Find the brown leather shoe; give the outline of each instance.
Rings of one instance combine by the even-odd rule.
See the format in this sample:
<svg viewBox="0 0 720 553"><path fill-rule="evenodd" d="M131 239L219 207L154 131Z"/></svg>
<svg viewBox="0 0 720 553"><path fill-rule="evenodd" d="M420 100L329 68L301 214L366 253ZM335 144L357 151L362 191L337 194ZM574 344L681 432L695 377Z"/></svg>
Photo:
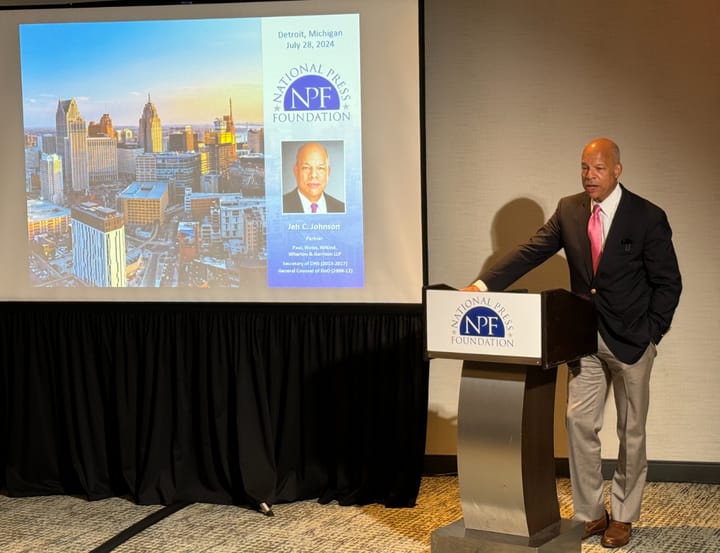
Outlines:
<svg viewBox="0 0 720 553"><path fill-rule="evenodd" d="M608 548L613 548L620 547L627 544L629 541L631 533L631 523L626 523L614 520L611 520L607 529L604 533L601 539L601 545Z"/></svg>
<svg viewBox="0 0 720 553"><path fill-rule="evenodd" d="M605 532L608 527L609 523L609 516L606 510L601 518L591 521L585 522L585 527L584 532L582 538L583 540L593 535L598 534Z"/></svg>

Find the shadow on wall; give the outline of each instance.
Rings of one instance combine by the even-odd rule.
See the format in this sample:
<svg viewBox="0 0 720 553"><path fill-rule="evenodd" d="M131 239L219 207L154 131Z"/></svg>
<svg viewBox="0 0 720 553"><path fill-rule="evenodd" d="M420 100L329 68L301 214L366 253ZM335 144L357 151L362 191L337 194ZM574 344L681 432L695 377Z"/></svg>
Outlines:
<svg viewBox="0 0 720 553"><path fill-rule="evenodd" d="M527 198L518 198L504 205L495 215L491 228L493 252L483 265L483 269L489 268L503 256L519 244L524 242L542 226L550 216L545 214L539 204ZM566 259L557 253L511 285L511 289L525 289L533 293L556 288L571 289ZM554 449L556 458L567 458L567 438L565 426L565 412L567 380L567 366L563 365L558 368L558 377L556 383L554 418Z"/></svg>
<svg viewBox="0 0 720 553"><path fill-rule="evenodd" d="M549 217L536 202L527 198L520 198L513 200L501 207L494 217L491 229L493 252L483 264L483 270L487 269L519 244L524 242L542 226ZM560 255L555 255L538 267L534 269L510 286L514 289L526 289L531 292L539 292L544 290L560 288L569 289L570 285L568 268L565 258Z"/></svg>
<svg viewBox="0 0 720 553"><path fill-rule="evenodd" d="M539 204L527 198L517 198L502 206L493 217L491 232L493 252L484 262L483 270L488 268L519 244L524 242L539 228L545 223L547 218ZM455 455L457 450L457 411L448 414L441 407L430 404L428 412L427 429L427 440L429 453L440 458L429 470L430 473L445 473L455 469L444 457ZM570 289L569 273L565 258L560 255L554 255L540 266L534 269L511 285L510 289L525 289L533 293L559 288ZM567 457L565 422L565 411L567 376L567 366L559 367L556 388L554 423L554 440L556 457ZM433 371L442 378L460 379L462 361L446 359L433 359ZM456 402L456 397L451 397L450 401ZM443 380L443 386L448 387L447 382ZM456 409L458 404L452 403Z"/></svg>

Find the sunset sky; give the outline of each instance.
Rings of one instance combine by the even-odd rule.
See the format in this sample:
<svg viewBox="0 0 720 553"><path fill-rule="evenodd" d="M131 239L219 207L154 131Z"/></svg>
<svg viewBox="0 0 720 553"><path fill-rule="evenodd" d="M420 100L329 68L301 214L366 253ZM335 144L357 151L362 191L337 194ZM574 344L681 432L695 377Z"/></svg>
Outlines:
<svg viewBox="0 0 720 553"><path fill-rule="evenodd" d="M99 120L103 113L109 113L115 127L136 126L149 96L157 110L163 125L211 124L214 119L228 113L231 98L235 122L262 122L262 77L261 18L182 20L85 23L21 24L20 34L24 127L54 127L58 100L75 98L82 116L87 122Z"/></svg>

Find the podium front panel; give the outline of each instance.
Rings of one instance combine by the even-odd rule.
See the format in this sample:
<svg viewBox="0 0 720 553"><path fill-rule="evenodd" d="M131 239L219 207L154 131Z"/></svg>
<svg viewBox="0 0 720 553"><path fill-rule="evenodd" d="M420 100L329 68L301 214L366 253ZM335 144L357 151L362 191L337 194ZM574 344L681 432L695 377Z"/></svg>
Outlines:
<svg viewBox="0 0 720 553"><path fill-rule="evenodd" d="M426 350L429 357L487 360L502 360L506 363L531 364L540 364L542 356L541 296L536 294L452 291L427 289L426 293L427 339Z"/></svg>

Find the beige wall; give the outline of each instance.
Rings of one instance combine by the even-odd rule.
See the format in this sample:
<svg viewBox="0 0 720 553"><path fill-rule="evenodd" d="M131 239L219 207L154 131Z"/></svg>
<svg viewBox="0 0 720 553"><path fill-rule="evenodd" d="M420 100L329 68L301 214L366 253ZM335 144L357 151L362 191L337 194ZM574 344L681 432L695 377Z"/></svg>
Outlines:
<svg viewBox="0 0 720 553"><path fill-rule="evenodd" d="M650 460L720 462L720 363L718 356L720 329L720 241L713 237L720 232L720 80L720 3L714 0L426 0L427 211L428 215L429 281L461 286L471 281L483 265L527 236L549 218L559 197L580 191L579 162L581 146L596 136L609 136L621 146L624 166L623 184L663 207L669 215L685 287L672 329L661 344L653 372L647 449ZM460 366L456 361L432 361L431 371L427 454L454 454ZM524 278L520 285L533 291L569 285L563 258L559 256ZM617 452L613 403L609 404L604 431L603 457L614 458ZM563 422L564 375L562 371L556 415L556 456L566 456Z"/></svg>

